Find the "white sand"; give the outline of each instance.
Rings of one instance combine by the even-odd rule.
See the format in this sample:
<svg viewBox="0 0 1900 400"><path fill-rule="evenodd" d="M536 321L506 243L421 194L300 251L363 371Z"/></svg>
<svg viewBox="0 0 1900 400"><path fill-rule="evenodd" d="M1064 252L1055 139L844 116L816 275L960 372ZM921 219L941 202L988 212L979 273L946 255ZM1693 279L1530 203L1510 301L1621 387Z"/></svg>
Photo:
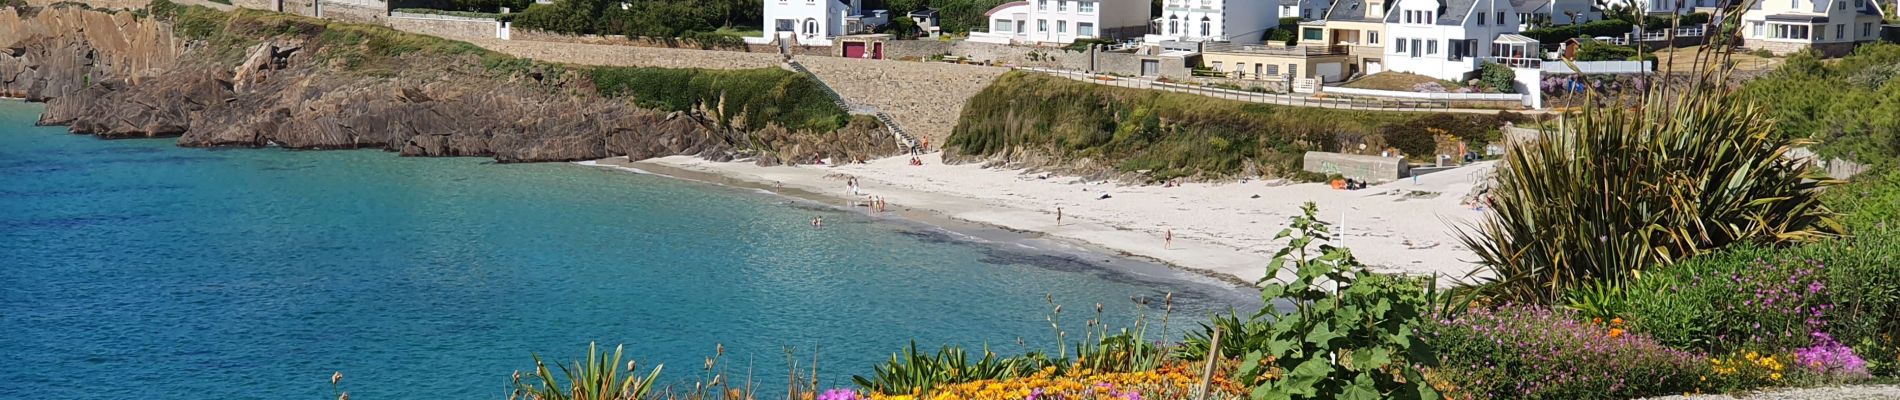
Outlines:
<svg viewBox="0 0 1900 400"><path fill-rule="evenodd" d="M888 158L861 165L776 167L761 167L747 163L720 163L682 155L638 162L712 174L769 186L785 187L848 198L845 180L839 174L855 176L865 194L885 197L893 208L921 209L953 218L1083 242L1178 266L1255 281L1281 245L1271 240L1306 201L1318 203L1324 221L1336 224L1335 231L1359 259L1381 271L1461 277L1473 269L1475 256L1460 243L1451 224L1472 222L1483 213L1461 206L1460 200L1492 165L1487 163L1421 176L1416 184L1407 179L1356 191L1336 190L1322 184L1272 185L1262 181L1222 184L1187 184L1179 187L1129 186L1101 182L1081 183L1078 178L1052 176L1045 179L1016 170L986 169L976 165L943 165L936 153L924 157L925 166L910 166L906 157ZM1437 192L1437 197L1405 199L1398 194L1413 191ZM1173 247L1165 248L1163 237L1167 229L1174 231ZM1055 208L1063 208L1063 224L1056 225Z"/></svg>

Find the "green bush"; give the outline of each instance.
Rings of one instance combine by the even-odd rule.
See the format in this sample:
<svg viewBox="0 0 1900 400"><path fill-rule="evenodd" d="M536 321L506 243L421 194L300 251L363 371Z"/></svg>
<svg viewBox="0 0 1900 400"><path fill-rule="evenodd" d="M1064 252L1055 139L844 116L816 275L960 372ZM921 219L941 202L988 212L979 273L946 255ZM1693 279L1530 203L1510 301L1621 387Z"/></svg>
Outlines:
<svg viewBox="0 0 1900 400"><path fill-rule="evenodd" d="M1495 309L1475 309L1452 318L1427 319L1425 340L1436 349L1441 361L1433 373L1437 385L1452 398L1540 399L1623 399L1684 393L1698 390L1702 378L1710 375L1706 356L1665 346L1652 339L1618 330L1612 323L1586 323L1572 312L1525 306L1508 306Z"/></svg>
<svg viewBox="0 0 1900 400"><path fill-rule="evenodd" d="M1259 382L1252 390L1253 399L1317 399L1436 398L1440 395L1427 385L1418 367L1434 365L1437 359L1431 347L1420 339L1418 329L1431 305L1424 280L1374 274L1356 261L1349 250L1332 246L1328 224L1317 220L1317 206L1307 202L1290 226L1275 236L1290 242L1276 254L1262 283L1261 298L1270 304L1248 321L1267 324L1264 347L1248 348L1234 376L1240 382ZM1293 310L1285 310L1272 304L1284 301L1292 302ZM1282 281L1274 278L1282 272L1291 275Z"/></svg>
<svg viewBox="0 0 1900 400"><path fill-rule="evenodd" d="M1625 288L1627 311L1621 313L1634 331L1651 336L1672 347L1696 349L1709 354L1728 354L1743 351L1782 352L1808 346L1813 332L1826 332L1826 326L1818 316L1830 310L1824 295L1825 285L1823 268L1817 260L1779 255L1772 251L1752 248L1735 250L1697 258L1649 272L1629 281Z"/></svg>
<svg viewBox="0 0 1900 400"><path fill-rule="evenodd" d="M1515 73L1511 68L1498 64L1489 62L1485 62L1480 66L1481 76L1481 81L1486 85L1500 93L1515 93Z"/></svg>
<svg viewBox="0 0 1900 400"><path fill-rule="evenodd" d="M1580 42L1576 57L1576 61L1625 61L1639 55L1638 51L1633 47L1616 45L1611 43L1593 40L1584 40Z"/></svg>
<svg viewBox="0 0 1900 400"><path fill-rule="evenodd" d="M1651 31L1663 29L1667 29L1674 26L1688 27L1694 25L1707 24L1710 19L1710 15L1706 13L1699 12L1686 15L1681 15L1678 22L1672 16L1654 15L1649 15L1644 17L1644 28Z"/></svg>
<svg viewBox="0 0 1900 400"><path fill-rule="evenodd" d="M1082 160L1123 172L1147 171L1156 180L1187 176L1228 177L1256 171L1269 176L1288 176L1301 169L1298 164L1304 151L1335 151L1339 136L1373 136L1389 126L1408 126L1432 114L1397 112L1364 112L1272 105L1217 99L1197 95L1111 87L1028 72L1011 72L1003 75L968 102L959 121L944 146L962 155L1015 157L1035 154L1059 161ZM1486 123L1484 135L1496 130L1496 124ZM1491 119L1483 114L1452 118ZM1449 131L1460 136L1474 133Z"/></svg>
<svg viewBox="0 0 1900 400"><path fill-rule="evenodd" d="M1819 141L1814 150L1825 156L1845 158L1880 168L1891 168L1900 157L1900 79L1892 79L1900 74L1900 44L1875 43L1859 46L1852 55L1831 63L1823 62L1813 53L1799 53L1789 57L1783 65L1764 77L1747 82L1744 86L1744 94L1775 105L1769 110L1777 125Z"/></svg>
<svg viewBox="0 0 1900 400"><path fill-rule="evenodd" d="M1558 26L1528 30L1519 33L1524 36L1539 40L1542 44L1558 44L1574 38L1585 37L1593 38L1602 36L1619 37L1632 31L1634 24L1623 20L1615 19L1606 19L1582 24Z"/></svg>
<svg viewBox="0 0 1900 400"><path fill-rule="evenodd" d="M1650 104L1670 104L1632 110L1594 105L1566 121L1561 133L1546 133L1536 142L1513 148L1500 165L1490 195L1494 212L1478 224L1461 230L1466 244L1492 274L1485 284L1492 294L1505 299L1550 305L1574 288L1606 280L1619 280L1644 270L1738 244L1803 242L1837 235L1843 231L1834 213L1820 203L1819 190L1834 184L1806 164L1785 162L1784 154L1809 142L1786 137L1759 104L1742 98L1722 83L1703 83L1685 93L1654 91L1644 100Z"/></svg>
<svg viewBox="0 0 1900 400"><path fill-rule="evenodd" d="M769 123L778 123L790 129L817 132L830 132L844 125L849 116L816 83L799 74L779 69L728 70L674 69L627 67L595 67L590 70L592 81L602 95L630 97L641 107L672 111L686 111L702 107L719 112L722 121L736 121L742 119L748 129L762 129Z"/></svg>

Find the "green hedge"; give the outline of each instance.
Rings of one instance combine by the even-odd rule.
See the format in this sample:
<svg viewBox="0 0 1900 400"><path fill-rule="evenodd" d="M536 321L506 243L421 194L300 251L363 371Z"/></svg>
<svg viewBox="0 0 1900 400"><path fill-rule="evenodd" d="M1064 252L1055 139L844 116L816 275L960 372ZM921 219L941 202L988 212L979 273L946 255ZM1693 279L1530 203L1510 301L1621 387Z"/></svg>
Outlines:
<svg viewBox="0 0 1900 400"><path fill-rule="evenodd" d="M1156 180L1187 176L1229 177L1257 171L1269 176L1294 176L1305 150L1338 151L1338 143L1378 138L1389 133L1420 139L1422 154L1430 154L1431 132L1423 126L1444 127L1447 133L1463 137L1495 137L1499 115L1374 112L1271 105L1212 98L1198 95L1113 87L1027 72L1013 72L1003 75L967 103L959 122L944 145L966 155L987 156L1025 152L1049 156L1061 160L1089 160L1091 164L1128 172L1147 170Z"/></svg>
<svg viewBox="0 0 1900 400"><path fill-rule="evenodd" d="M824 132L836 130L848 121L848 116L816 83L801 75L780 69L730 70L676 69L625 67L594 67L589 74L600 93L609 96L626 96L642 107L673 111L687 111L703 104L705 108L722 111L721 119L728 122L742 117L748 129L762 129L770 122L776 122L791 129Z"/></svg>
<svg viewBox="0 0 1900 400"><path fill-rule="evenodd" d="M1554 44L1561 43L1567 40L1580 37L1597 37L1602 36L1619 37L1633 30L1634 24L1621 20L1612 19L1589 22L1584 24L1557 26L1524 31L1520 33L1524 36L1536 39L1545 44Z"/></svg>

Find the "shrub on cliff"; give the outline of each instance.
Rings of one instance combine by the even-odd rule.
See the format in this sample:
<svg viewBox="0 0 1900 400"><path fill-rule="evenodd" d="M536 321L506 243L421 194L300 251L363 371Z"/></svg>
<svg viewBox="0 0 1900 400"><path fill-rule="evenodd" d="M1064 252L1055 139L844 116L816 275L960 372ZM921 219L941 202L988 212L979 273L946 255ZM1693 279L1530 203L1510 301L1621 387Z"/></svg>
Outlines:
<svg viewBox="0 0 1900 400"><path fill-rule="evenodd" d="M733 70L671 69L626 67L594 67L590 74L596 88L602 95L631 97L639 106L664 110L681 111L705 108L718 114L722 121L741 121L748 130L762 129L769 123L777 123L794 130L829 132L844 125L848 117L816 84L802 75L779 69Z"/></svg>
<svg viewBox="0 0 1900 400"><path fill-rule="evenodd" d="M1012 72L1002 76L969 101L945 146L964 156L1007 158L1016 161L1044 158L1055 164L1130 172L1147 171L1153 180L1190 176L1215 178L1257 174L1282 177L1298 172L1304 151L1341 151L1341 143L1356 143L1351 139L1389 135L1419 135L1426 146L1433 142L1428 128L1441 128L1442 132L1476 143L1487 143L1502 122L1495 115L1462 115L1398 112L1373 112L1272 105L1212 98L1198 95L1112 87L1029 72Z"/></svg>

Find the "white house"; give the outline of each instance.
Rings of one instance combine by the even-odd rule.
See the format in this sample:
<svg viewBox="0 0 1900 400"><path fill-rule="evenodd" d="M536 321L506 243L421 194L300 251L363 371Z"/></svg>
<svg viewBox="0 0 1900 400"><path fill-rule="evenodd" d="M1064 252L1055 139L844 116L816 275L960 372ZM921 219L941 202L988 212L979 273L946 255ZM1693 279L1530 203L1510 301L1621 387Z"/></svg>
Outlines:
<svg viewBox="0 0 1900 400"><path fill-rule="evenodd" d="M1869 0L1759 0L1743 13L1743 47L1751 49L1764 49L1783 54L1812 48L1831 56L1846 55L1859 43L1879 40L1883 11L1877 2Z"/></svg>
<svg viewBox="0 0 1900 400"><path fill-rule="evenodd" d="M1519 30L1526 30L1533 29L1540 25L1566 25L1586 23L1602 19L1602 12L1596 9L1594 0L1510 0L1511 5L1518 10Z"/></svg>
<svg viewBox="0 0 1900 400"><path fill-rule="evenodd" d="M1279 9L1262 0L1164 0L1162 14L1152 21L1151 34L1144 36L1144 42L1155 43L1165 41L1202 42L1206 41L1251 44L1260 44L1265 31L1278 26Z"/></svg>
<svg viewBox="0 0 1900 400"><path fill-rule="evenodd" d="M829 46L833 37L861 32L886 20L882 9L868 15L862 10L862 0L763 0L764 8L763 35L759 38L747 38L749 43L769 43L775 40L803 45Z"/></svg>
<svg viewBox="0 0 1900 400"><path fill-rule="evenodd" d="M1302 20L1311 20L1324 19L1326 13L1332 4L1333 0L1279 0L1278 18L1285 18L1298 17Z"/></svg>
<svg viewBox="0 0 1900 400"><path fill-rule="evenodd" d="M1536 41L1517 35L1520 25L1518 9L1508 0L1400 0L1386 15L1386 35L1390 41L1385 47L1385 67L1393 71L1407 72L1460 82L1470 77L1484 58L1499 57L1532 60L1539 58Z"/></svg>
<svg viewBox="0 0 1900 400"><path fill-rule="evenodd" d="M1002 4L986 12L989 25L989 32L972 32L968 40L976 42L1015 44L1068 44L1080 39L1122 39L1136 37L1146 30L1150 5L1144 0L1027 0Z"/></svg>

